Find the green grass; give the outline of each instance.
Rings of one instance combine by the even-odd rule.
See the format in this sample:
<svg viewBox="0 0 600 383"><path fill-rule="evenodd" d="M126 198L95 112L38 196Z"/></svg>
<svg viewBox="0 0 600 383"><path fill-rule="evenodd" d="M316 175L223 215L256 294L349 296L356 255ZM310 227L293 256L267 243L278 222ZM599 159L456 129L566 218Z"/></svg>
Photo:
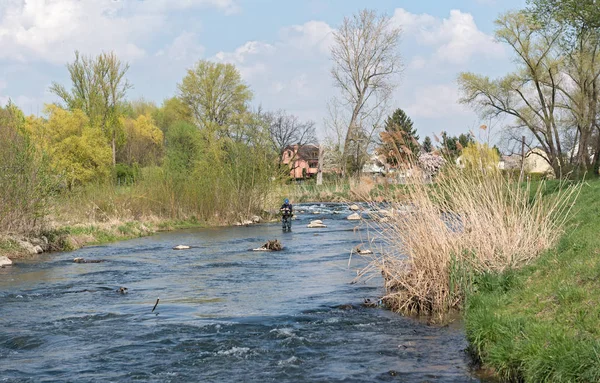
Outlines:
<svg viewBox="0 0 600 383"><path fill-rule="evenodd" d="M480 359L484 366L494 369L499 377L511 381L538 382L600 382L600 181L594 180L585 184L577 201L571 225L558 245L543 255L534 263L520 270L510 270L498 275L483 275L477 277L472 292L467 298L465 314L466 333L473 353ZM549 183L546 192L551 194L556 188L556 183Z"/></svg>

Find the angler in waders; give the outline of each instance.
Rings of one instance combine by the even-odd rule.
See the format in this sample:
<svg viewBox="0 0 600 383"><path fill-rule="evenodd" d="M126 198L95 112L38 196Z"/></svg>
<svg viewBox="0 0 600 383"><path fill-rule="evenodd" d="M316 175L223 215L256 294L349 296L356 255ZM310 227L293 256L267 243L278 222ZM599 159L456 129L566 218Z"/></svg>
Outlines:
<svg viewBox="0 0 600 383"><path fill-rule="evenodd" d="M290 204L288 199L285 199L284 203L280 209L280 210L282 214L282 227L284 232L287 231L291 231L292 218L293 214L293 209L291 204Z"/></svg>

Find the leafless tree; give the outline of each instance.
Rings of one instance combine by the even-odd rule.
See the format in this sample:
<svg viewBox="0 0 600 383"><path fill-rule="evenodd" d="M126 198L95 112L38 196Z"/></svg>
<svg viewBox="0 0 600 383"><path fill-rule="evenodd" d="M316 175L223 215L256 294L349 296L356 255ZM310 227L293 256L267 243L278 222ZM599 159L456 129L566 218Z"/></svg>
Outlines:
<svg viewBox="0 0 600 383"><path fill-rule="evenodd" d="M286 149L297 144L299 148L309 144L316 144L317 141L314 121L301 121L296 115L287 114L283 109L273 113L267 113L266 119L269 125L269 132L273 148L279 155L280 166L283 160L283 155Z"/></svg>
<svg viewBox="0 0 600 383"><path fill-rule="evenodd" d="M341 26L334 33L334 43L330 53L334 64L331 72L336 86L341 90L341 98L351 111L347 125L342 153L344 157L351 155L350 150L353 140L362 136L359 123L378 109L389 99L395 86L395 76L399 73L401 68L398 48L400 33L400 29L391 25L390 18L384 15L377 15L375 11L369 10L363 10L349 18L345 18ZM342 173L346 172L347 161L342 161Z"/></svg>

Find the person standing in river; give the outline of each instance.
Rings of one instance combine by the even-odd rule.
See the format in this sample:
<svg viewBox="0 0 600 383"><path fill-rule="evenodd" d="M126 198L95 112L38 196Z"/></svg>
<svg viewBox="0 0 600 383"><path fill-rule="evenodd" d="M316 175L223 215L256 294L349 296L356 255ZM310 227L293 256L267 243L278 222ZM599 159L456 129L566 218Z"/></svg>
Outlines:
<svg viewBox="0 0 600 383"><path fill-rule="evenodd" d="M282 214L282 227L284 232L287 231L291 231L291 224L293 213L293 208L288 199L284 199L284 203L280 209L280 211Z"/></svg>

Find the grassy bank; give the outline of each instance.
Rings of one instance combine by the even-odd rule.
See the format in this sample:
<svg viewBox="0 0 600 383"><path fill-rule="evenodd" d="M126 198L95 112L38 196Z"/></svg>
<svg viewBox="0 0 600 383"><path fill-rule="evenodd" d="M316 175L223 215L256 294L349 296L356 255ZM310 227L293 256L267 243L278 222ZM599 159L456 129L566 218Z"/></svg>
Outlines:
<svg viewBox="0 0 600 383"><path fill-rule="evenodd" d="M583 187L577 202L572 224L557 246L546 252L532 264L519 270L507 270L501 273L486 274L478 278L474 286L474 292L467 297L465 317L467 335L474 353L486 367L493 369L497 375L507 380L531 382L600 382L600 181L587 181Z"/></svg>
<svg viewBox="0 0 600 383"><path fill-rule="evenodd" d="M67 251L75 250L88 245L95 245L148 236L160 231L166 231L207 226L207 224L194 220L164 220L155 219L142 221L118 221L89 223L61 226L33 234L24 235L6 234L0 237L0 256L6 256L14 260L32 257L36 255L28 251L28 245L23 245L24 242L28 244L39 242L43 247L44 252ZM46 239L47 243L42 239Z"/></svg>
<svg viewBox="0 0 600 383"><path fill-rule="evenodd" d="M334 179L324 180L323 185L317 185L314 179L304 181L296 183L291 183L280 187L276 194L280 196L285 196L296 203L311 202L346 202L351 201L355 202L359 201L366 202L383 202L391 199L398 200L398 193L403 191L403 185L388 184L384 184L381 178L375 179L369 176L364 176L359 178Z"/></svg>

